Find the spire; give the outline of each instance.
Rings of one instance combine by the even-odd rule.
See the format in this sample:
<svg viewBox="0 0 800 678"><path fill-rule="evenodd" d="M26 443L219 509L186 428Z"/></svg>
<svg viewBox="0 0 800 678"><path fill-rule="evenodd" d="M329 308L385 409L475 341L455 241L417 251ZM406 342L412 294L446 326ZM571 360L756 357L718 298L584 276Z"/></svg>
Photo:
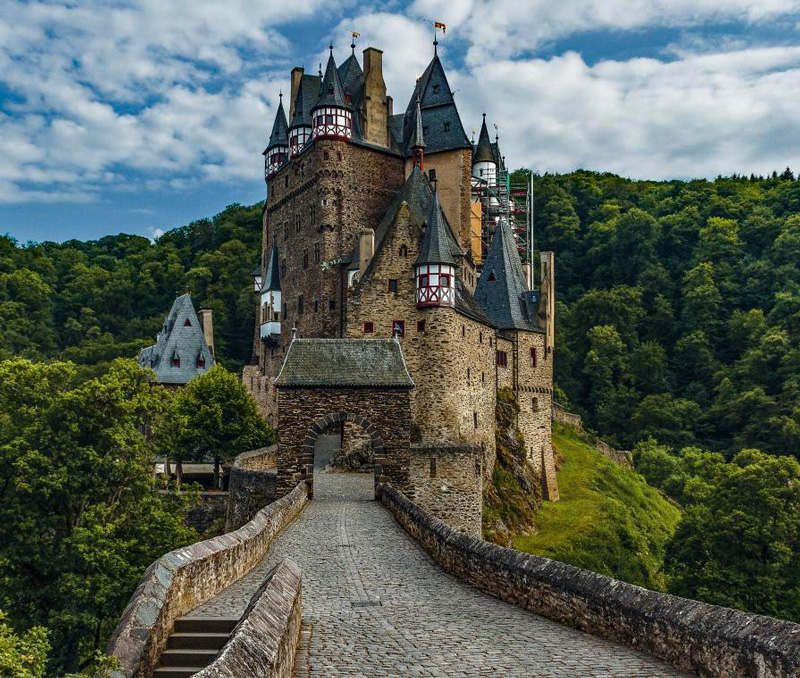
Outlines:
<svg viewBox="0 0 800 678"><path fill-rule="evenodd" d="M306 100L306 93L307 87L304 86L302 79L298 88L294 108L294 112L291 123L291 128L302 126L311 126L311 119L310 110L311 102Z"/></svg>
<svg viewBox="0 0 800 678"><path fill-rule="evenodd" d="M534 329L535 325L530 319L525 298L524 276L516 242L510 226L505 219L501 219L497 226L488 251L481 276L477 284L474 297L494 325L500 329Z"/></svg>
<svg viewBox="0 0 800 678"><path fill-rule="evenodd" d="M421 107L419 98L418 97L416 103L414 136L412 140L412 148L417 149L424 149L426 145L424 140L423 129Z"/></svg>
<svg viewBox="0 0 800 678"><path fill-rule="evenodd" d="M262 291L280 291L281 289L279 274L278 251L277 246L273 244L269 260L265 278L262 284Z"/></svg>
<svg viewBox="0 0 800 678"><path fill-rule="evenodd" d="M272 130L267 148L268 150L277 146L288 146L288 126L282 102L282 92L279 96L280 100Z"/></svg>
<svg viewBox="0 0 800 678"><path fill-rule="evenodd" d="M479 140L473 156L473 164L480 162L488 162L495 163L494 156L492 152L491 143L486 123L486 115L484 112L483 116L483 120L479 136Z"/></svg>
<svg viewBox="0 0 800 678"><path fill-rule="evenodd" d="M453 248L447 225L445 224L437 193L434 192L430 213L426 221L426 229L423 236L420 248L420 253L415 263L417 266L425 264L447 264L455 267L456 263L452 253Z"/></svg>
<svg viewBox="0 0 800 678"><path fill-rule="evenodd" d="M322 79L320 95L319 99L313 107L316 108L323 106L331 106L343 108L351 108L346 100L343 86L338 72L333 54L333 47L331 44L330 49L330 54L323 79Z"/></svg>

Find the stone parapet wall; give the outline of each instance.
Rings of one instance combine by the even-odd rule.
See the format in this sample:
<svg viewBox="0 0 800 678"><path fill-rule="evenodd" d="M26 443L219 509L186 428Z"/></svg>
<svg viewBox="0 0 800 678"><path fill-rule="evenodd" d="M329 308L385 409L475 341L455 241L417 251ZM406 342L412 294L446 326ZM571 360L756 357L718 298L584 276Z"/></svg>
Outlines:
<svg viewBox="0 0 800 678"><path fill-rule="evenodd" d="M461 533L426 512L393 487L383 484L379 489L382 502L393 514L400 525L449 573L485 592L557 622L634 648L660 658L681 669L705 676L749 676L761 678L800 676L800 625L655 592L566 564L501 547Z"/></svg>
<svg viewBox="0 0 800 678"><path fill-rule="evenodd" d="M420 443L411 445L410 456L409 483L414 500L418 505L456 529L472 536L481 536L483 482L482 484L482 451L480 446L468 444Z"/></svg>
<svg viewBox="0 0 800 678"><path fill-rule="evenodd" d="M554 420L562 424L573 428L580 433L588 435L592 440L592 444L599 453L619 465L630 469L634 468L632 453L628 451L617 450L605 442L598 438L595 434L587 432L583 427L582 418L579 414L567 412L563 406L553 400L552 405L552 416Z"/></svg>
<svg viewBox="0 0 800 678"><path fill-rule="evenodd" d="M201 536L209 532L221 518L225 517L228 509L229 501L229 492L216 491L208 492L201 492L199 501L190 507L186 516L186 523L191 527L198 531ZM219 526L215 532L219 533Z"/></svg>
<svg viewBox="0 0 800 678"><path fill-rule="evenodd" d="M160 655L165 646L176 619L187 614L248 573L263 557L275 536L298 515L308 500L308 490L305 484L300 484L283 498L263 509L248 523L238 530L170 552L153 563L144 574L108 644L107 653L120 661L120 669L113 674L114 678L150 678Z"/></svg>
<svg viewBox="0 0 800 678"><path fill-rule="evenodd" d="M291 560L285 559L274 568L265 582L254 595L241 620L234 630L230 639L213 662L195 675L199 678L241 678L247 676L258 676L262 678L291 678L301 627L301 570Z"/></svg>
<svg viewBox="0 0 800 678"><path fill-rule="evenodd" d="M275 500L276 494L277 460L277 445L243 453L237 456L230 470L229 489L225 530L230 532L239 528L251 519L261 509Z"/></svg>

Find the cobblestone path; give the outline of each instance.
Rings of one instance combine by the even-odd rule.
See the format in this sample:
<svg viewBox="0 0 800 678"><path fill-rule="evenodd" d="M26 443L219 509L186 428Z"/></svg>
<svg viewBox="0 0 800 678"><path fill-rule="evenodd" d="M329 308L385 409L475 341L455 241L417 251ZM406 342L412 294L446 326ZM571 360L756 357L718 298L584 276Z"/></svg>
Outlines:
<svg viewBox="0 0 800 678"><path fill-rule="evenodd" d="M271 566L285 557L291 557L303 570L303 630L294 674L298 677L383 676L431 676L596 677L605 676L646 677L683 675L668 667L632 650L559 625L481 593L443 572L407 535L383 506L372 500L372 476L365 474L316 474L315 497L296 520L276 538L264 560L255 570L192 614L227 617L240 615Z"/></svg>

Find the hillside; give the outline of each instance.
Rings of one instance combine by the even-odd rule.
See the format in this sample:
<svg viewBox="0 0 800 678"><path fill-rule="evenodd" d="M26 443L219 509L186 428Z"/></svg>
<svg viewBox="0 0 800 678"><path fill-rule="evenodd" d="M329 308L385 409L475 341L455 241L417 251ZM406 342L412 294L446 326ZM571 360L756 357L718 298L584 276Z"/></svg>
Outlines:
<svg viewBox="0 0 800 678"><path fill-rule="evenodd" d="M666 590L667 584L663 569L666 546L676 529L681 514L679 509L636 473L618 466L598 453L589 443L573 430L555 423L553 443L564 461L562 469L558 474L560 501L543 503L535 515L536 535L516 537L513 541L514 547L520 550L566 562L652 589Z"/></svg>

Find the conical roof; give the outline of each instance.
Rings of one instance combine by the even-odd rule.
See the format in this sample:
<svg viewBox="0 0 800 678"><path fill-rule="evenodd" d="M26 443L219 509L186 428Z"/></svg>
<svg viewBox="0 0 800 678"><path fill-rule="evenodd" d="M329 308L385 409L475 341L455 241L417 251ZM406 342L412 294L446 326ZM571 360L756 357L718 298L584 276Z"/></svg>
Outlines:
<svg viewBox="0 0 800 678"><path fill-rule="evenodd" d="M447 264L455 267L456 263L452 253L453 249L452 242L438 199L438 195L434 192L430 211L426 223L426 229L423 236L420 248L420 253L415 263L416 265L429 264Z"/></svg>
<svg viewBox="0 0 800 678"><path fill-rule="evenodd" d="M269 150L277 146L288 146L288 125L281 97L267 148Z"/></svg>
<svg viewBox="0 0 800 678"><path fill-rule="evenodd" d="M340 79L345 95L350 94L354 101L363 86L363 72L357 57L353 53L338 69Z"/></svg>
<svg viewBox="0 0 800 678"><path fill-rule="evenodd" d="M475 298L494 325L500 329L520 329L531 330L537 328L529 317L528 308L525 299L525 288L522 266L514 236L507 221L501 220L496 229L485 261L482 273L475 290Z"/></svg>
<svg viewBox="0 0 800 678"><path fill-rule="evenodd" d="M311 109L319 95L320 87L320 80L318 76L314 75L303 74L301 78L296 96L291 124L290 128L304 126L308 127L312 126Z"/></svg>
<svg viewBox="0 0 800 678"><path fill-rule="evenodd" d="M346 101L344 89L338 72L331 48L331 54L327 63L326 70L322 82L320 94L318 99L311 110L324 106L330 106L344 108L350 108L350 104Z"/></svg>
<svg viewBox="0 0 800 678"><path fill-rule="evenodd" d="M477 146L474 152L473 159L473 163L484 162L488 162L495 163L495 159L486 123L485 113L484 116Z"/></svg>
<svg viewBox="0 0 800 678"><path fill-rule="evenodd" d="M277 246L273 244L267 268L266 275L261 287L262 291L281 291L279 272L279 267Z"/></svg>

